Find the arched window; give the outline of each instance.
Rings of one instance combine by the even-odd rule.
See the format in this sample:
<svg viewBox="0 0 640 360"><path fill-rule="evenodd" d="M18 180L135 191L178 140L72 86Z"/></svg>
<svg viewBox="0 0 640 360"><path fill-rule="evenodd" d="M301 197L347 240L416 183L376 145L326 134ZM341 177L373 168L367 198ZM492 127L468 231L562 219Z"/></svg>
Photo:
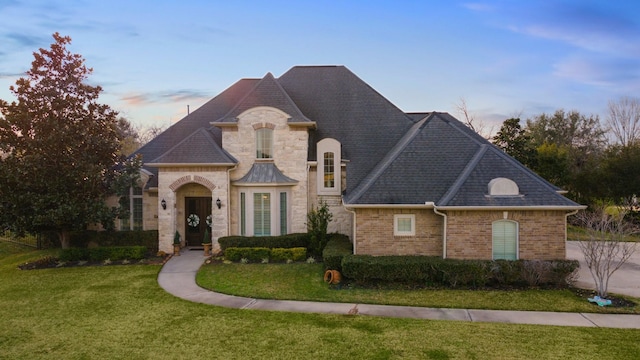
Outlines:
<svg viewBox="0 0 640 360"><path fill-rule="evenodd" d="M318 142L317 147L317 157L318 161L317 174L317 180L318 194L323 195L341 195L341 144L336 140L329 137Z"/></svg>
<svg viewBox="0 0 640 360"><path fill-rule="evenodd" d="M516 260L518 259L518 223L514 221L504 220L494 221L492 225L492 255L493 259Z"/></svg>
<svg viewBox="0 0 640 360"><path fill-rule="evenodd" d="M256 159L273 159L273 130L269 128L261 128L256 130Z"/></svg>

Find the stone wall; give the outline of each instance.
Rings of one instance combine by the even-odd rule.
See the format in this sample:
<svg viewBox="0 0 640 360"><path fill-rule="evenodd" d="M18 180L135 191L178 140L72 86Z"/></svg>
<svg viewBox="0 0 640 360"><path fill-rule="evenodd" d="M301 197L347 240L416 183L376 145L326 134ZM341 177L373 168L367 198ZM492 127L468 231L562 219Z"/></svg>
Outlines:
<svg viewBox="0 0 640 360"><path fill-rule="evenodd" d="M503 219L517 221L519 230L519 259L553 260L565 258L566 218L564 211L449 211L447 222L447 257L461 259L492 259L492 222Z"/></svg>
<svg viewBox="0 0 640 360"><path fill-rule="evenodd" d="M249 171L256 160L256 129L266 127L274 129L273 161L275 166L285 175L299 182L295 186L289 187L291 196L290 203L289 232L306 232L306 217L308 206L308 171L307 167L308 145L308 129L304 127L293 127L288 125L288 115L277 109L268 107L258 107L246 111L238 117L237 126L231 126L223 127L222 142L223 148L238 160L239 164L230 174L231 182L240 179ZM231 197L231 234L239 234L239 192L239 188L232 186Z"/></svg>
<svg viewBox="0 0 640 360"><path fill-rule="evenodd" d="M437 215L430 209L388 209L356 209L356 243L355 248L356 254L367 255L417 255L442 256L442 243L443 217ZM394 236L394 214L415 214L415 227L416 231L415 236Z"/></svg>
<svg viewBox="0 0 640 360"><path fill-rule="evenodd" d="M212 212L213 220L212 235L215 248L218 238L229 234L228 229L228 207L227 168L221 167L164 167L159 169L158 199L164 199L168 205L165 210L158 208L159 250L169 253L173 253L173 238L176 230L180 233L183 243L185 238L184 209L184 197L189 196L212 196ZM219 198L223 204L222 209L217 209L214 202Z"/></svg>

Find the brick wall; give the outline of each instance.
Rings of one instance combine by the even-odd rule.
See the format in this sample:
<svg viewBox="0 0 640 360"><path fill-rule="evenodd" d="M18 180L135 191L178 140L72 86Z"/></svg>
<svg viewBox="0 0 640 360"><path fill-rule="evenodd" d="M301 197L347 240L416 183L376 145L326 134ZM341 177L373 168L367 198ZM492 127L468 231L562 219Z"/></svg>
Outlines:
<svg viewBox="0 0 640 360"><path fill-rule="evenodd" d="M442 256L442 239L443 217L437 215L430 209L357 209L356 244L356 253L371 255L419 255ZM415 214L416 224L416 236L394 236L394 214Z"/></svg>
<svg viewBox="0 0 640 360"><path fill-rule="evenodd" d="M448 211L447 242L447 257L462 259L492 259L492 222L503 219L517 221L519 228L519 259L527 259L550 260L565 258L566 219L564 211Z"/></svg>

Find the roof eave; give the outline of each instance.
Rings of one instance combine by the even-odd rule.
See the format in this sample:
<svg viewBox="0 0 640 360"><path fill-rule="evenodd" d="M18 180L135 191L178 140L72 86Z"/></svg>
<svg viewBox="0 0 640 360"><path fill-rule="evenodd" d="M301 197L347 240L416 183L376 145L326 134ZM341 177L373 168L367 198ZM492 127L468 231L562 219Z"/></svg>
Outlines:
<svg viewBox="0 0 640 360"><path fill-rule="evenodd" d="M147 163L146 166L161 168L172 167L228 167L232 167L238 164L232 163Z"/></svg>
<svg viewBox="0 0 640 360"><path fill-rule="evenodd" d="M372 209L370 208L379 209L396 209L400 208L405 209L431 209L435 207L435 204L431 202L428 202L423 204L354 204L344 203L344 206L350 209L355 209L360 208L362 209L367 208Z"/></svg>
<svg viewBox="0 0 640 360"><path fill-rule="evenodd" d="M570 205L564 206L559 205L555 206L553 205L547 206L543 205L537 206L533 205L531 206L439 206L435 207L439 210L448 211L487 211L496 210L505 211L528 210L544 210L565 211L582 210L588 207L584 205L568 206Z"/></svg>

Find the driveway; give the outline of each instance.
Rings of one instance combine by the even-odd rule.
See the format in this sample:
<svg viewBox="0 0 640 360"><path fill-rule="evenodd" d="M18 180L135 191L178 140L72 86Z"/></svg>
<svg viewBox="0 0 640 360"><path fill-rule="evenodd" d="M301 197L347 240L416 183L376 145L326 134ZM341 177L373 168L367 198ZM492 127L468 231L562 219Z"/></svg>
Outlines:
<svg viewBox="0 0 640 360"><path fill-rule="evenodd" d="M638 244L634 253L628 261L618 270L611 276L608 288L608 292L626 295L640 298L640 244ZM576 285L581 288L588 288L593 289L595 288L593 279L587 267L581 250L577 241L567 241L567 246L566 255L567 259L575 259L580 261L580 268Z"/></svg>

